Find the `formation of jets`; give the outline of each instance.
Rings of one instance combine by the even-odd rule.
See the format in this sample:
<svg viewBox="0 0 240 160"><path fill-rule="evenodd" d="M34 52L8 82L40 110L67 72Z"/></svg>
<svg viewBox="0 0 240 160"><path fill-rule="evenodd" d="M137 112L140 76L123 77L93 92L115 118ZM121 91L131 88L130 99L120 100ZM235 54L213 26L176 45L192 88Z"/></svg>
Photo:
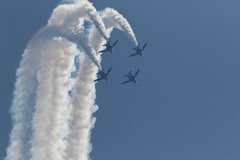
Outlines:
<svg viewBox="0 0 240 160"><path fill-rule="evenodd" d="M102 80L110 81L109 80L108 76L110 72L112 69L112 68L111 66L105 74L104 69L101 70L97 73L100 77L94 80L94 82ZM136 73L134 75L130 72L133 72L131 71L126 75L123 77L128 77L128 80L121 83L121 84L125 84L130 82L134 82L135 84L139 82L136 81L136 78L140 70L139 68ZM103 50L99 51L99 53L108 52L114 53L114 48L115 46L118 42L118 40L114 42L112 46L110 43L110 41L109 41L105 44L103 46L107 47ZM134 48L132 49L136 51L136 53L130 55L129 57L132 57L138 55L143 56L143 51L147 45L147 43L145 43L141 49L139 46L137 46Z"/></svg>

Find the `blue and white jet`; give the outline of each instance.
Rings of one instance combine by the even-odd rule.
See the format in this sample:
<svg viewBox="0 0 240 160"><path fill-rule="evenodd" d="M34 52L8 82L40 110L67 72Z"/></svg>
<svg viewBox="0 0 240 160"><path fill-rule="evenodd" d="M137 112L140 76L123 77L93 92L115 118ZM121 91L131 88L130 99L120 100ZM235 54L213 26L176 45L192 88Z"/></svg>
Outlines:
<svg viewBox="0 0 240 160"><path fill-rule="evenodd" d="M105 69L99 71L97 74L100 75L100 78L99 78L95 80L94 81L94 82L105 79L107 81L109 81L108 75L110 72L112 68L111 66L107 72L106 74L103 70Z"/></svg>
<svg viewBox="0 0 240 160"><path fill-rule="evenodd" d="M103 50L98 52L100 53L104 52L108 52L108 51L112 53L114 53L114 49L113 51L115 45L117 44L118 40L116 42L115 41L111 47L110 42L109 40L107 43L107 44L102 45L107 47Z"/></svg>
<svg viewBox="0 0 240 160"><path fill-rule="evenodd" d="M136 53L133 54L128 57L130 57L138 55L143 56L143 51L145 48L147 44L147 42L143 47L142 49L138 48L140 47L138 46L132 49L137 51L136 52Z"/></svg>
<svg viewBox="0 0 240 160"><path fill-rule="evenodd" d="M131 72L131 71L126 75L123 77L127 77L130 79L120 84L124 84L130 82L134 82L135 84L139 82L136 81L136 78L140 70L138 68L138 71L134 74L136 75L132 75Z"/></svg>

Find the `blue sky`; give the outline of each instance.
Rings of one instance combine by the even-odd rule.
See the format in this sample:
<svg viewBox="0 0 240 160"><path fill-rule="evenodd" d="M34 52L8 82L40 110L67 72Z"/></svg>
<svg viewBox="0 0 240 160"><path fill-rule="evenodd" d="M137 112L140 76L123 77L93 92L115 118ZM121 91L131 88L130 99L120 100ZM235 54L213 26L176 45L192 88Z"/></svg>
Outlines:
<svg viewBox="0 0 240 160"><path fill-rule="evenodd" d="M103 55L102 66L107 69L112 66L113 68L109 76L110 81L97 83L97 102L99 109L94 115L97 119L95 127L92 131L92 138L93 150L91 154L92 159L139 160L152 159L175 160L240 160L240 154L240 107L240 76L239 72L240 46L240 12L239 8L240 2L236 0L225 1L221 0L204 0L200 1L190 0L137 0L110 0L92 0L95 7L99 10L109 7L116 9L128 20L132 27L140 44L148 43L144 53L144 57L138 57L128 58L134 46L124 33L116 30L112 33L111 41L120 40L115 49L115 54L106 53ZM11 103L16 70L18 66L23 52L28 42L37 31L46 24L49 17L59 1L55 0L44 1L40 0L34 1L29 0L15 1L1 0L0 5L0 15L1 19L0 32L1 43L0 48L0 69L1 73L0 86L1 105L0 112L0 159L5 156L5 150L7 146L11 125L9 110ZM137 68L141 70L138 76L138 85L132 84L120 85L126 79L122 76L132 70L136 72Z"/></svg>

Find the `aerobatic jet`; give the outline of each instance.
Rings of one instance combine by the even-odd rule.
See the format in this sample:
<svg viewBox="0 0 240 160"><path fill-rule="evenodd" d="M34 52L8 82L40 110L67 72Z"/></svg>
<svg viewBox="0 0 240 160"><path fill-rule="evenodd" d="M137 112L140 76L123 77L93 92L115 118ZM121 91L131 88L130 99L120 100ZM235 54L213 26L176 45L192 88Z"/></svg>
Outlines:
<svg viewBox="0 0 240 160"><path fill-rule="evenodd" d="M136 53L133 54L128 57L130 57L138 55L143 56L143 51L145 48L147 44L147 42L143 47L142 49L138 48L140 47L138 46L132 49L137 51L136 52Z"/></svg>
<svg viewBox="0 0 240 160"><path fill-rule="evenodd" d="M95 80L94 81L94 82L105 79L107 81L109 81L108 76L108 75L110 72L112 68L111 66L107 72L106 74L103 70L105 69L99 71L97 74L101 75L99 76L101 77Z"/></svg>
<svg viewBox="0 0 240 160"><path fill-rule="evenodd" d="M103 50L98 52L100 53L104 52L108 52L108 51L112 53L114 53L114 49L113 51L115 45L117 44L118 40L116 42L115 41L111 47L110 42L109 40L106 44L102 45L107 47Z"/></svg>
<svg viewBox="0 0 240 160"><path fill-rule="evenodd" d="M131 71L126 75L123 77L127 77L130 79L122 83L123 84L130 82L138 83L136 80L136 78L140 70L138 68L138 71L134 74L136 75L132 75L131 72Z"/></svg>

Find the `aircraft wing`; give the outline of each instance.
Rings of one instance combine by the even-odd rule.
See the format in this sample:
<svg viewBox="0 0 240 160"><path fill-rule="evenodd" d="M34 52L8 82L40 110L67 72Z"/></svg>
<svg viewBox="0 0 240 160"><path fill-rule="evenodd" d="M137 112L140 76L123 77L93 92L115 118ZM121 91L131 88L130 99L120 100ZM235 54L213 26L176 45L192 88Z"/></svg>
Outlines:
<svg viewBox="0 0 240 160"><path fill-rule="evenodd" d="M130 57L135 56L139 54L136 53L129 56Z"/></svg>
<svg viewBox="0 0 240 160"><path fill-rule="evenodd" d="M136 78L140 70L139 68L138 70L135 74L135 76Z"/></svg>
<svg viewBox="0 0 240 160"><path fill-rule="evenodd" d="M122 83L120 84L125 84L130 82L132 81L128 80Z"/></svg>
<svg viewBox="0 0 240 160"><path fill-rule="evenodd" d="M102 78L97 78L99 79L94 80L94 82L104 79Z"/></svg>
<svg viewBox="0 0 240 160"><path fill-rule="evenodd" d="M112 66L107 72L107 76L109 74L112 68Z"/></svg>
<svg viewBox="0 0 240 160"><path fill-rule="evenodd" d="M109 50L107 48L101 51L99 51L99 53L106 52Z"/></svg>
<svg viewBox="0 0 240 160"><path fill-rule="evenodd" d="M112 47L113 47L118 43L118 39L113 45Z"/></svg>
<svg viewBox="0 0 240 160"><path fill-rule="evenodd" d="M143 46L142 50L144 50L144 49L147 45L147 43Z"/></svg>

